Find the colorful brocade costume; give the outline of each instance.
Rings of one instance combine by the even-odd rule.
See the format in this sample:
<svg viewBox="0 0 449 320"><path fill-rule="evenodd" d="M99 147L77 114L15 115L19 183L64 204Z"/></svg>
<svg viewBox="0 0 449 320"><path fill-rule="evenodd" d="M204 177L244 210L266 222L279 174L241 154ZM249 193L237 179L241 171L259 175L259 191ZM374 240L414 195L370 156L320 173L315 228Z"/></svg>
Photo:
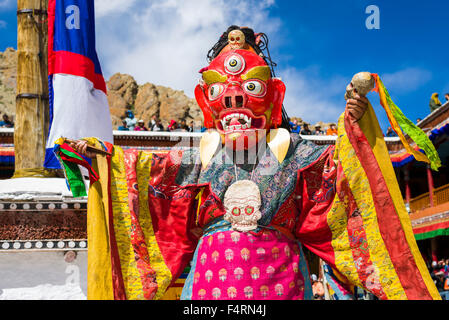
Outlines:
<svg viewBox="0 0 449 320"><path fill-rule="evenodd" d="M366 289L381 299L440 299L418 249L385 143L373 109L370 107L358 123L345 113L339 118L337 145L326 147L305 141L295 134L287 135L287 145L283 154L271 145L269 135L266 148L254 164L235 164L227 147L216 147L209 158L203 156L198 148L174 148L166 152L124 149L92 138L87 139L90 144L108 151L111 155L97 155L91 166L69 146L61 140L56 143L56 152L63 163L73 193L82 190L75 163L91 168L88 209L88 299L160 299L190 263L191 269L183 289L181 299L258 299L311 299L312 291L303 246L325 261L335 276L334 283L345 296L350 296L349 286L354 285ZM205 115L206 126L223 131L246 127L230 111L241 110L240 120L251 119L258 129L277 127L281 121L280 112L285 88L280 80L272 79L262 59L252 52L232 48L226 54L217 57L203 73L204 83L196 89L196 98ZM227 190L239 180L253 181L259 188L261 217L252 231L241 231L224 218L227 212L224 204ZM254 207L247 207L241 210L236 207L230 213L237 215L253 214ZM270 113L259 106L266 106ZM282 132L271 129L270 133ZM236 82L242 83L240 90Z"/></svg>
<svg viewBox="0 0 449 320"><path fill-rule="evenodd" d="M384 161L376 161L377 152L386 151L385 143L374 135L365 137L357 123L345 132L342 116L339 124L340 132L336 148L317 146L294 135L287 156L274 173L263 175L264 169L270 170L276 160L269 148L256 167L253 178L260 187L262 197L261 218L258 231L246 233L231 230L229 223L222 219L224 212L222 202L225 189L236 180L234 166L224 164L220 153L202 170L197 149L181 150L173 149L169 153L129 150L106 144L107 150L112 152L112 157L98 156L93 166L100 178L90 186L88 203L89 265L88 294L90 299L128 299L161 298L170 283L174 282L192 259L192 267L183 290L182 299L306 299L311 297L311 287L306 263L301 245L305 246L320 257L333 268L345 291L345 284L352 284L366 289L383 299L435 299L439 297L418 250L408 217L397 213L405 211L398 185L391 186L391 179L395 179L391 163ZM252 165L237 166L238 179L249 178ZM361 126L369 126L372 109L361 121ZM204 229L201 238L196 237L198 228ZM89 139L92 143L102 147L96 139ZM191 156L192 161L179 161Z"/></svg>

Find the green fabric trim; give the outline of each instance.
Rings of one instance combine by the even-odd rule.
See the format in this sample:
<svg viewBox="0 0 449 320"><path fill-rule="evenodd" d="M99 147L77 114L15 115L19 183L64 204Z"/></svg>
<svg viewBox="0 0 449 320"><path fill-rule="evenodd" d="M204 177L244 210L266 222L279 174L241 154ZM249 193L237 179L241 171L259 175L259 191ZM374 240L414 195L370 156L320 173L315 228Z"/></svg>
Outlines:
<svg viewBox="0 0 449 320"><path fill-rule="evenodd" d="M404 115L397 105L393 102L387 90L379 77L379 84L381 88L385 93L386 98L388 105L389 105L394 117L403 131L424 151L431 163L431 168L436 171L441 167L441 161L437 152L433 144L425 133Z"/></svg>
<svg viewBox="0 0 449 320"><path fill-rule="evenodd" d="M86 187L80 170L77 164L69 162L64 161L59 157L58 157L63 166L63 167L67 182L72 193L73 197L82 197L87 196Z"/></svg>
<svg viewBox="0 0 449 320"><path fill-rule="evenodd" d="M418 234L415 234L415 239L418 240L422 240L436 237L437 236L449 236L449 228L445 228L447 229L439 229L432 231L422 233Z"/></svg>
<svg viewBox="0 0 449 320"><path fill-rule="evenodd" d="M85 161L86 160L76 154L72 152L62 148L58 149L67 156L77 159L81 161ZM92 169L90 168L85 168L89 170L89 174L92 174Z"/></svg>
<svg viewBox="0 0 449 320"><path fill-rule="evenodd" d="M84 161L84 159L79 156L75 153L72 152L68 150L63 148L59 148L59 151L70 157L78 159L82 161Z"/></svg>

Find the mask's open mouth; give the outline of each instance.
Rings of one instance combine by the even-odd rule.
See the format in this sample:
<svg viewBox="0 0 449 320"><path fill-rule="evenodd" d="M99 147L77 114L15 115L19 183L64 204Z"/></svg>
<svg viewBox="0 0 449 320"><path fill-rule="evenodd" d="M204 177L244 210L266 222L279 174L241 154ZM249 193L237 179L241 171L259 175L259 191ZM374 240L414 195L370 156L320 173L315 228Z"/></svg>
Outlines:
<svg viewBox="0 0 449 320"><path fill-rule="evenodd" d="M244 131L249 130L261 129L265 127L265 123L266 121L264 115L257 117L248 109L244 108L239 108L241 109L227 110L220 115L220 119L215 121L216 127L219 132L226 134L236 132L240 132Z"/></svg>

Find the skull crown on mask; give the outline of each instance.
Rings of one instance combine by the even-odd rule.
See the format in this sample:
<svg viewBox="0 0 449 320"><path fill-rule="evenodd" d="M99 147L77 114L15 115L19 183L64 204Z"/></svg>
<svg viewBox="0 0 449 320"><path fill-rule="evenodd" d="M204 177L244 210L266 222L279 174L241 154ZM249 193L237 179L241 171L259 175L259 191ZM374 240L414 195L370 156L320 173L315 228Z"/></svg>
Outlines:
<svg viewBox="0 0 449 320"><path fill-rule="evenodd" d="M228 35L228 42L230 46L230 49L234 50L239 49L243 49L245 45L245 36L243 32L239 30L232 30Z"/></svg>

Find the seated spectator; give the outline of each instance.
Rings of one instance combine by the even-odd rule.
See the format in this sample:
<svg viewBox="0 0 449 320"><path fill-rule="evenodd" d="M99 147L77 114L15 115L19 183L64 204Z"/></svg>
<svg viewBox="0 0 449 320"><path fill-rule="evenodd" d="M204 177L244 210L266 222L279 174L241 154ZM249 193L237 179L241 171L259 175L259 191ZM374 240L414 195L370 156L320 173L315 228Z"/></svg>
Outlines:
<svg viewBox="0 0 449 320"><path fill-rule="evenodd" d="M326 135L330 135L334 136L338 135L338 132L335 124L333 122L328 129L327 128Z"/></svg>
<svg viewBox="0 0 449 320"><path fill-rule="evenodd" d="M151 118L151 119L148 125L149 130L152 130L153 127L156 123L157 118L156 115L153 115Z"/></svg>
<svg viewBox="0 0 449 320"><path fill-rule="evenodd" d="M195 122L194 131L195 132L203 132L201 131L203 127L203 126L201 122Z"/></svg>
<svg viewBox="0 0 449 320"><path fill-rule="evenodd" d="M396 132L391 128L393 127L388 127L388 128L385 135L387 137L393 137L397 136Z"/></svg>
<svg viewBox="0 0 449 320"><path fill-rule="evenodd" d="M438 264L438 262L436 261L432 261L431 266L431 270L435 273L437 272Z"/></svg>
<svg viewBox="0 0 449 320"><path fill-rule="evenodd" d="M324 135L324 132L325 131L321 130L321 126L320 125L316 125L315 127L315 131L312 133L315 135Z"/></svg>
<svg viewBox="0 0 449 320"><path fill-rule="evenodd" d="M195 121L190 121L188 128L187 132L188 131L189 132L193 132L195 131L194 122Z"/></svg>
<svg viewBox="0 0 449 320"><path fill-rule="evenodd" d="M168 130L170 131L174 131L178 129L178 125L176 121L172 119L169 125L168 126Z"/></svg>
<svg viewBox="0 0 449 320"><path fill-rule="evenodd" d="M189 131L189 128L186 123L186 120L181 120L179 128L180 130L178 131Z"/></svg>
<svg viewBox="0 0 449 320"><path fill-rule="evenodd" d="M417 118L416 123L416 124L420 124L419 123L422 119L421 118Z"/></svg>
<svg viewBox="0 0 449 320"><path fill-rule="evenodd" d="M301 129L301 127L297 124L296 124L291 127L291 131L292 133L296 133L299 134Z"/></svg>
<svg viewBox="0 0 449 320"><path fill-rule="evenodd" d="M158 118L156 119L155 120L155 124L151 127L151 131L164 131L164 128L162 124L160 119Z"/></svg>
<svg viewBox="0 0 449 320"><path fill-rule="evenodd" d="M445 96L446 103L447 102L449 101L449 93L446 93Z"/></svg>
<svg viewBox="0 0 449 320"><path fill-rule="evenodd" d="M294 120L289 122L291 130L292 133L296 133L299 134L300 132L300 125L298 124L296 119Z"/></svg>
<svg viewBox="0 0 449 320"><path fill-rule="evenodd" d="M144 125L144 120L140 119L142 120L140 120L137 122L137 126L134 129L134 131L148 131L148 130Z"/></svg>
<svg viewBox="0 0 449 320"><path fill-rule="evenodd" d="M4 119L1 121L0 122L0 127L7 128L12 128L14 127L14 123L10 120L7 114L4 114L2 118Z"/></svg>
<svg viewBox="0 0 449 320"><path fill-rule="evenodd" d="M429 105L431 113L432 112L439 108L442 105L438 97L439 97L438 93L433 93L430 100Z"/></svg>
<svg viewBox="0 0 449 320"><path fill-rule="evenodd" d="M125 113L125 119L127 122L127 126L131 131L134 130L135 126L136 126L137 120L134 116L134 113L130 110L126 110Z"/></svg>
<svg viewBox="0 0 449 320"><path fill-rule="evenodd" d="M303 135L312 135L312 131L309 129L308 124L304 123L303 126L303 130L301 130L300 134Z"/></svg>
<svg viewBox="0 0 449 320"><path fill-rule="evenodd" d="M129 128L127 126L127 121L124 119L122 119L122 126L120 126L119 125L118 130L123 131L129 131Z"/></svg>

